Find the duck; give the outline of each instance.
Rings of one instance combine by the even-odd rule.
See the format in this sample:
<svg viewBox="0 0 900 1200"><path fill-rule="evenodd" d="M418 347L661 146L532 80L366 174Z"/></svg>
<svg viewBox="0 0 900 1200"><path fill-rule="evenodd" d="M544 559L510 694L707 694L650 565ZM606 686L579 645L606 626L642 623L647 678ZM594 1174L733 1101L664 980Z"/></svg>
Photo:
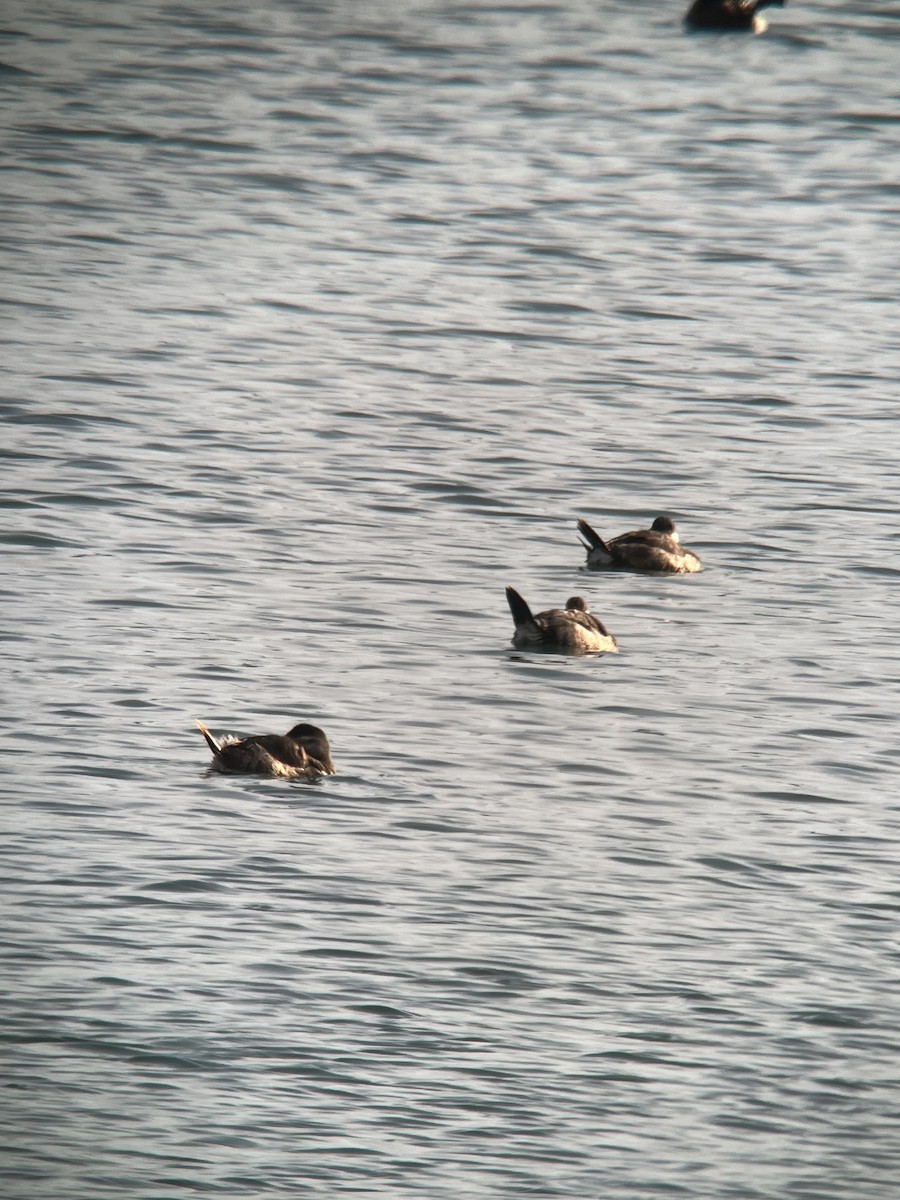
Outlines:
<svg viewBox="0 0 900 1200"><path fill-rule="evenodd" d="M783 7L787 0L694 0L684 19L686 25L693 29L720 30L744 30L762 33L767 27L767 21L758 13L761 9L774 6Z"/></svg>
<svg viewBox="0 0 900 1200"><path fill-rule="evenodd" d="M655 518L649 530L630 531L605 541L586 520L578 519L577 526L583 545L587 551L587 565L589 569L624 569L647 573L683 574L699 572L702 568L702 561L696 553L683 546L674 522L667 515Z"/></svg>
<svg viewBox="0 0 900 1200"><path fill-rule="evenodd" d="M598 618L589 611L586 601L580 595L569 598L562 609L550 609L534 615L529 605L515 589L507 586L506 597L515 626L512 644L519 649L539 649L572 655L619 651L617 642Z"/></svg>
<svg viewBox="0 0 900 1200"><path fill-rule="evenodd" d="M259 774L288 779L314 779L335 773L328 740L323 730L312 724L298 723L285 735L270 734L252 735L241 739L228 735L217 739L199 719L196 723L213 753L213 768L230 773Z"/></svg>

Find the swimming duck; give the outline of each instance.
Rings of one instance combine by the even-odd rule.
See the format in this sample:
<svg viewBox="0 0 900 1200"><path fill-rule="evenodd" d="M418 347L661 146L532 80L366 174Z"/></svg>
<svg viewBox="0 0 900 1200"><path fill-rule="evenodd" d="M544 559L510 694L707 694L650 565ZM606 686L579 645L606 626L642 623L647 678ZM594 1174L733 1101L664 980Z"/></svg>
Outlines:
<svg viewBox="0 0 900 1200"><path fill-rule="evenodd" d="M722 30L747 30L760 33L766 29L767 23L763 17L759 15L759 10L773 6L783 7L787 0L694 0L684 19L686 26L695 29Z"/></svg>
<svg viewBox="0 0 900 1200"><path fill-rule="evenodd" d="M534 615L524 598L512 587L506 587L506 596L515 626L512 642L517 648L540 649L569 654L587 654L601 651L615 652L619 649L616 640L597 617L590 613L584 599L577 596L568 599L564 609L551 609Z"/></svg>
<svg viewBox="0 0 900 1200"><path fill-rule="evenodd" d="M285 736L271 734L252 735L240 740L230 735L217 740L202 722L196 721L213 754L213 766L222 772L262 774L283 778L298 778L313 779L335 772L327 737L319 727L305 723L296 724Z"/></svg>
<svg viewBox="0 0 900 1200"><path fill-rule="evenodd" d="M587 553L587 566L591 569L620 568L649 573L694 573L702 570L702 562L694 552L682 546L675 524L669 517L658 516L649 530L630 531L605 542L584 519L578 519L577 526Z"/></svg>

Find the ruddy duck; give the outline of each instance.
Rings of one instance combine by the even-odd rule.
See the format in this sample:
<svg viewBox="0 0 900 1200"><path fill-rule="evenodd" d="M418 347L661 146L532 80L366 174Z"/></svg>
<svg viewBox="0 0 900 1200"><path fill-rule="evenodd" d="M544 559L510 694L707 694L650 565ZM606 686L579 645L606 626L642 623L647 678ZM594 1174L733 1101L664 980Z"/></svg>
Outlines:
<svg viewBox="0 0 900 1200"><path fill-rule="evenodd" d="M686 25L693 29L722 30L745 30L761 33L766 29L767 23L763 17L759 15L759 10L773 6L783 7L787 0L694 0L684 19Z"/></svg>
<svg viewBox="0 0 900 1200"><path fill-rule="evenodd" d="M587 553L587 565L589 569L619 568L648 573L694 573L702 570L702 562L694 552L682 546L674 523L669 517L661 516L654 520L649 530L630 531L606 541L583 519L578 519L577 526Z"/></svg>
<svg viewBox="0 0 900 1200"><path fill-rule="evenodd" d="M590 613L584 599L578 596L567 599L565 609L551 609L534 615L524 598L512 587L506 587L506 596L515 626L512 642L517 648L549 650L567 654L585 654L599 652L615 652L619 649L616 640L597 617Z"/></svg>
<svg viewBox="0 0 900 1200"><path fill-rule="evenodd" d="M312 779L335 772L327 737L319 727L305 723L296 724L286 735L252 735L240 740L229 735L217 740L201 722L196 723L213 753L213 766L220 771L234 773L262 774L289 779L299 778Z"/></svg>

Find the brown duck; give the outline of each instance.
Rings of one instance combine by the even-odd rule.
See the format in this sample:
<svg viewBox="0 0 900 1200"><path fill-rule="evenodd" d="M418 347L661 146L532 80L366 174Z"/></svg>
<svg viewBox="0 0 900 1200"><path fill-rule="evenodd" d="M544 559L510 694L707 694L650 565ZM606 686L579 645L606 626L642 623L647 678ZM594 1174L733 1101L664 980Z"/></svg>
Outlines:
<svg viewBox="0 0 900 1200"><path fill-rule="evenodd" d="M512 642L519 649L538 649L576 655L600 652L615 652L619 649L616 640L597 617L590 613L584 599L577 596L567 599L565 608L548 610L534 615L524 598L512 587L506 587L506 596L515 626Z"/></svg>
<svg viewBox="0 0 900 1200"><path fill-rule="evenodd" d="M232 773L260 774L291 779L298 778L315 779L335 772L327 737L321 729L308 723L298 723L285 735L264 734L238 739L229 735L216 739L205 725L197 721L198 726L213 754L213 766L220 771Z"/></svg>
<svg viewBox="0 0 900 1200"><path fill-rule="evenodd" d="M669 517L659 516L654 520L650 529L631 531L605 541L585 520L578 519L577 526L587 553L587 565L589 569L625 569L639 572L680 574L700 572L703 564L697 554L683 546L674 523Z"/></svg>

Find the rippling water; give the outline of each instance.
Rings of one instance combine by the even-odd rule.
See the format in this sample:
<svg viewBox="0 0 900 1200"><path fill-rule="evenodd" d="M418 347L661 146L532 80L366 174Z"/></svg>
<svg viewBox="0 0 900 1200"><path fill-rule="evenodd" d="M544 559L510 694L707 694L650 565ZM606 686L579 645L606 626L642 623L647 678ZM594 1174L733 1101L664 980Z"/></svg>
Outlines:
<svg viewBox="0 0 900 1200"><path fill-rule="evenodd" d="M896 346L898 15L896 4L792 0L761 38L685 35L679 3L354 3L122 5L72 0L7 9L0 33L4 111L3 600L6 813L4 1194L16 1200L276 1196L893 1199L899 1170L898 751ZM316 786L211 775L194 717L222 731L284 730L301 718L326 727L340 773ZM669 512L708 566L701 576L666 579L585 573L573 523L581 515L610 535L642 524ZM620 640L619 656L571 660L512 652L504 584L545 608L582 592Z"/></svg>

